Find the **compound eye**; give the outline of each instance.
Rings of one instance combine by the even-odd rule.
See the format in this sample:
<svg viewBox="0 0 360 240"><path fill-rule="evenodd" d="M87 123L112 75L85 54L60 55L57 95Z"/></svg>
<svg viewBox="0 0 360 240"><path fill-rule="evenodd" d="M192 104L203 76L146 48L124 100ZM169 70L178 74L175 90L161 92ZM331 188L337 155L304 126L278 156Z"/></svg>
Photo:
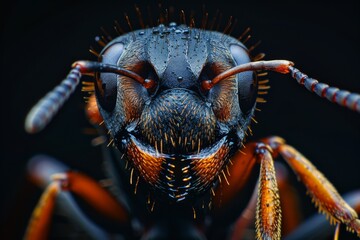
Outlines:
<svg viewBox="0 0 360 240"><path fill-rule="evenodd" d="M238 86L238 98L241 111L245 114L248 114L255 106L257 95L258 84L256 72L251 71L242 72L237 74ZM230 45L230 51L237 65L247 63L251 61L249 55L245 48L239 45Z"/></svg>
<svg viewBox="0 0 360 240"><path fill-rule="evenodd" d="M95 86L97 99L103 109L109 112L113 111L116 103L117 91L118 75L114 73L101 73L96 75L96 82ZM101 57L102 63L110 64L113 65L117 65L119 59L124 50L124 44L120 43L116 43L103 50Z"/></svg>

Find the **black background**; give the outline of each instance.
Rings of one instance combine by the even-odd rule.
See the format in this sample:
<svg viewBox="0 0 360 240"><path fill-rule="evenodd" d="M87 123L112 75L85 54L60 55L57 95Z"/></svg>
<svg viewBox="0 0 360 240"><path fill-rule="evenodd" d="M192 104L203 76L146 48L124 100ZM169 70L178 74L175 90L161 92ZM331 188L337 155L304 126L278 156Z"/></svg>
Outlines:
<svg viewBox="0 0 360 240"><path fill-rule="evenodd" d="M124 10L133 16L133 1L25 1L17 0L2 8L1 43L2 70L1 75L1 136L2 140L0 166L1 199L0 212L2 230L6 230L9 238L17 238L21 235L28 216L40 193L27 183L25 177L25 167L29 158L38 153L46 153L64 161L71 167L82 171L96 178L101 178L102 173L98 171L101 158L98 147L91 147L90 142L93 137L82 133L84 129L90 127L84 115L82 93L78 89L47 129L39 134L31 135L26 134L23 127L26 113L36 101L54 87L68 73L71 63L80 59L96 59L88 51L89 46L94 45L94 37L100 33L101 26L111 30L114 19L124 23ZM360 92L359 61L359 20L360 5L358 1L341 1L337 3L305 3L301 1L293 1L270 3L255 1L232 3L222 0L218 2L204 2L211 16L217 8L226 16L233 16L238 19L236 33L240 34L247 26L252 29L248 46L260 39L262 42L257 51L266 52L266 59L286 59L294 61L297 67L309 75L331 85L356 92ZM253 126L254 140L269 135L280 135L309 158L334 184L341 194L360 188L360 159L359 155L360 141L360 114L330 103L308 92L288 76L270 73L271 89L266 98L268 102L259 106L263 110L255 115L259 123ZM188 1L182 1L175 4L185 9L201 9L201 4ZM304 200L304 214L310 214L316 211L308 199ZM305 189L292 177L301 194L305 196ZM144 0L138 5L146 9L147 4Z"/></svg>

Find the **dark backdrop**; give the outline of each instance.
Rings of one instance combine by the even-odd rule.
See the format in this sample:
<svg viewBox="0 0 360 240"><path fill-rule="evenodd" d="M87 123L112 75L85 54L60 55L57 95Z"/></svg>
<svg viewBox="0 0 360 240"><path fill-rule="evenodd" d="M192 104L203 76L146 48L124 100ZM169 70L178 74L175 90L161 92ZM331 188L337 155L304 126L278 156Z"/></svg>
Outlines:
<svg viewBox="0 0 360 240"><path fill-rule="evenodd" d="M67 73L72 62L79 59L95 59L88 51L88 46L94 45L94 37L99 34L101 25L110 30L114 20L124 21L123 12L127 11L133 17L133 1L47 1L41 0L31 1L17 0L2 8L1 43L2 70L1 75L1 139L2 137L0 167L1 201L0 209L1 225L15 238L21 235L31 209L36 202L39 193L25 181L25 169L28 159L35 154L42 153L50 154L71 166L97 178L101 178L102 173L98 171L101 158L98 147L91 147L90 142L93 136L83 134L84 129L90 127L84 116L82 94L79 88L46 130L36 135L29 135L24 132L24 119L28 110L36 101L54 87ZM236 31L239 35L247 26L252 28L249 44L262 40L258 50L266 53L266 59L287 59L295 62L296 66L308 74L329 84L356 92L360 92L359 64L359 16L360 9L358 1L341 1L337 3L303 3L303 1L289 1L281 3L264 3L257 1L232 3L222 0L218 2L205 3L211 15L217 9L221 10L225 16L233 15L238 21ZM260 106L262 110L256 117L259 123L253 126L254 139L275 134L281 136L307 156L334 184L342 194L360 187L360 159L359 155L360 137L360 115L319 98L302 88L287 76L270 73L271 89L266 98L268 102ZM181 0L184 9L199 9L200 4ZM315 212L315 208L310 204L310 200L304 200L304 213L309 214ZM295 185L305 197L305 189L295 181Z"/></svg>

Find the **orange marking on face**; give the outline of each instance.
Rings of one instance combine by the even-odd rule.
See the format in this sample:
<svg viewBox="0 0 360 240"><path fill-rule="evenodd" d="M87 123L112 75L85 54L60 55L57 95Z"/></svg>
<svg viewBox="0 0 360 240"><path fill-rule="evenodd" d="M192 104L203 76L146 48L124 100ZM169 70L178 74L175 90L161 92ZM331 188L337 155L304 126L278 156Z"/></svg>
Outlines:
<svg viewBox="0 0 360 240"><path fill-rule="evenodd" d="M226 146L221 146L215 153L207 157L201 159L195 160L192 162L193 166L193 169L196 175L198 175L202 183L206 185L212 183L214 180L220 173L224 165L225 161L225 157L228 153L230 149Z"/></svg>
<svg viewBox="0 0 360 240"><path fill-rule="evenodd" d="M135 82L135 80L130 80L126 79L128 80L121 80L122 82L123 94L124 114L125 112L126 121L131 121L132 119L136 119L140 117L144 105L144 101L137 88L139 84L139 83Z"/></svg>
<svg viewBox="0 0 360 240"><path fill-rule="evenodd" d="M218 92L218 95L214 101L213 106L214 112L218 120L223 121L228 121L231 116L231 112L233 105L233 99L229 96L233 96L234 89L238 88L235 79L235 75L234 75L220 81L213 86L212 87L215 92ZM210 76L213 78L219 75L234 66L229 65L225 59L222 60L223 56L220 50L213 58L217 60L211 64L211 73L214 74Z"/></svg>
<svg viewBox="0 0 360 240"><path fill-rule="evenodd" d="M135 167L140 173L144 180L154 186L157 181L158 181L160 172L162 168L161 167L162 164L164 160L164 158L160 156L153 156L152 154L141 149L132 141L129 146L128 149L128 154L132 160Z"/></svg>
<svg viewBox="0 0 360 240"><path fill-rule="evenodd" d="M100 124L103 120L103 119L99 111L96 100L95 94L91 95L88 101L86 108L86 113L89 119L90 123L94 124Z"/></svg>

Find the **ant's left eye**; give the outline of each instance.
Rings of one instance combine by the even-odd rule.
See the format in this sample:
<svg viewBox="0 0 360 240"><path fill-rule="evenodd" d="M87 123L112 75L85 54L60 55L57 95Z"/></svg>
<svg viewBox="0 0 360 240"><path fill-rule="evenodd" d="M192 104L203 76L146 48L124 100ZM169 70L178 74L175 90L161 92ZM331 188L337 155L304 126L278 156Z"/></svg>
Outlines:
<svg viewBox="0 0 360 240"><path fill-rule="evenodd" d="M252 71L245 71L237 74L238 86L238 96L240 108L243 113L247 114L254 108L257 96L258 84L256 72ZM251 61L249 56L246 50L242 47L238 45L230 45L230 51L237 65L247 63Z"/></svg>
<svg viewBox="0 0 360 240"><path fill-rule="evenodd" d="M96 92L97 98L102 108L109 112L111 112L114 108L116 103L118 74L113 73L101 73L96 75ZM120 57L124 50L124 45L121 43L115 43L105 50L101 57L102 63L116 65Z"/></svg>

